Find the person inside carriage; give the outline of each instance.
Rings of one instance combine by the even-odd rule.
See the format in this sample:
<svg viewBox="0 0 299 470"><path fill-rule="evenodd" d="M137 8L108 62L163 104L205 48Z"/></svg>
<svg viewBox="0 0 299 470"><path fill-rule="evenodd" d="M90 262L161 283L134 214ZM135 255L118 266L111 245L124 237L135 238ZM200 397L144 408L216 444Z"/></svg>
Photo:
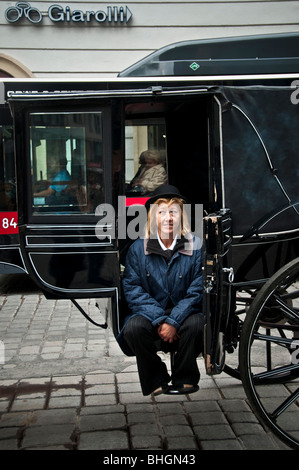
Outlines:
<svg viewBox="0 0 299 470"><path fill-rule="evenodd" d="M135 192L138 192L142 194L147 194L154 191L158 186L165 185L168 181L168 177L159 151L155 150L146 150L141 153L139 159L140 166L136 174L132 180L130 184L130 189Z"/></svg>
<svg viewBox="0 0 299 470"><path fill-rule="evenodd" d="M203 351L203 329L205 321L202 311L202 283L201 240L190 233L190 228L184 208L186 200L175 186L163 185L157 188L146 203L148 213L145 239L140 238L131 245L127 254L123 280L123 290L129 313L125 320L124 325L117 339L121 348L127 355L136 356L138 372L143 395L170 393L172 389L179 393L191 393L198 390L200 375L196 359ZM166 365L158 354L158 351L175 352L171 377L169 374Z"/></svg>

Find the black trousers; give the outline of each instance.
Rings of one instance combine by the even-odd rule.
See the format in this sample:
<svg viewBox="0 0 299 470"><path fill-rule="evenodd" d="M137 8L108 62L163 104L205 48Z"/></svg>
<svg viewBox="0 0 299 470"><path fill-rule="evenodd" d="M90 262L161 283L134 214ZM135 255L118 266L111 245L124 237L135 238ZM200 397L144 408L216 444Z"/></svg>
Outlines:
<svg viewBox="0 0 299 470"><path fill-rule="evenodd" d="M165 342L158 336L157 327L152 326L151 322L141 315L137 315L129 320L125 328L124 333L125 340L136 356L140 382L143 395L148 395L163 384L167 384L172 380L174 387L180 387L184 384L188 384L197 385L200 377L196 359L203 350L203 336L204 318L202 314L193 314L186 319L180 327L178 333L180 338L172 343ZM168 352L175 351L174 362L172 370L172 376L169 375L165 364L157 354L158 351Z"/></svg>

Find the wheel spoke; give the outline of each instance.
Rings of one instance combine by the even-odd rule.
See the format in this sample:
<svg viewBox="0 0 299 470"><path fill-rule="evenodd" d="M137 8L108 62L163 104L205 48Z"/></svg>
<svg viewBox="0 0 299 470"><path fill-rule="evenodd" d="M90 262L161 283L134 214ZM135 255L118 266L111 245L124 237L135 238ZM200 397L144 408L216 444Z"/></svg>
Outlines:
<svg viewBox="0 0 299 470"><path fill-rule="evenodd" d="M297 324L299 324L299 315L298 311L290 306L285 302L282 299L282 298L277 295L274 296L276 302L278 303L285 317L294 322Z"/></svg>
<svg viewBox="0 0 299 470"><path fill-rule="evenodd" d="M297 378L299 375L299 366L294 364L278 367L274 369L265 371L259 373L253 374L254 381L256 382L261 381L265 379L276 379L283 378L283 376L288 376L291 372L291 374L293 378Z"/></svg>
<svg viewBox="0 0 299 470"><path fill-rule="evenodd" d="M258 324L260 327L267 328L277 329L280 331L281 335L283 331L286 330L290 331L297 332L299 333L299 325L281 324L259 321Z"/></svg>
<svg viewBox="0 0 299 470"><path fill-rule="evenodd" d="M290 300L294 299L294 300L299 298L299 290L295 290L295 291L285 294L284 294L280 297L285 300Z"/></svg>
<svg viewBox="0 0 299 470"><path fill-rule="evenodd" d="M299 388L296 389L287 399L283 401L279 407L277 407L275 411L271 413L271 415L272 419L276 420L283 412L299 398Z"/></svg>
<svg viewBox="0 0 299 470"><path fill-rule="evenodd" d="M279 344L285 346L289 346L292 344L293 340L294 339L284 338L285 337L271 336L266 334L262 334L258 332L257 331L254 335L254 339L263 341L268 342L274 343L275 344Z"/></svg>

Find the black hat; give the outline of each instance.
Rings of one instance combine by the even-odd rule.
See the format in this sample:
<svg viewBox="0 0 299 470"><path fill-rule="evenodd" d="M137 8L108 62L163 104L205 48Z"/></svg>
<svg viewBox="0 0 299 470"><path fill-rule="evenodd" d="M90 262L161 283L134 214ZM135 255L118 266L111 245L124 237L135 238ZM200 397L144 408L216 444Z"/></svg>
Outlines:
<svg viewBox="0 0 299 470"><path fill-rule="evenodd" d="M148 211L149 209L151 204L154 204L158 199L163 198L171 199L172 198L178 198L182 199L184 203L188 203L185 197L180 194L179 190L175 186L169 185L162 185L155 189L152 194L150 198L146 201L145 206Z"/></svg>

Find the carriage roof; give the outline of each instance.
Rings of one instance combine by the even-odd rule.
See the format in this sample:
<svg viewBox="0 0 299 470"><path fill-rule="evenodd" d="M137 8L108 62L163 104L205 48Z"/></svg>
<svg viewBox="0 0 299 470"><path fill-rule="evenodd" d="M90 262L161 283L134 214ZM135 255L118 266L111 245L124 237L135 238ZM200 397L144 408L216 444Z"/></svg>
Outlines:
<svg viewBox="0 0 299 470"><path fill-rule="evenodd" d="M173 43L159 49L121 72L118 77L157 76L201 76L244 75L282 73L295 73L299 71L299 33L287 33L285 34L276 34L208 39L192 40Z"/></svg>

